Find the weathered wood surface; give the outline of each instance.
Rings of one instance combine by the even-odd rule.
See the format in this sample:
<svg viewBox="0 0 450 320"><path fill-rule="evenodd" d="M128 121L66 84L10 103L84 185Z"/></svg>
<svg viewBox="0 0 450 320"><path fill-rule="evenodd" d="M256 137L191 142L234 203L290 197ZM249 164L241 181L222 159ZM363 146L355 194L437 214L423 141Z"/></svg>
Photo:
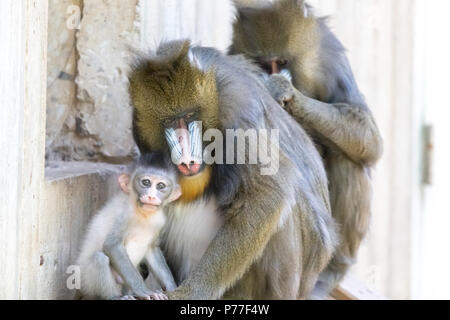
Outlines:
<svg viewBox="0 0 450 320"><path fill-rule="evenodd" d="M67 268L75 262L89 220L104 204L111 194L117 191L116 174L107 172L82 174L77 170L72 173L73 178L58 179L55 174L49 173L54 181L50 181L45 184L44 200L45 204L40 216L39 231L39 271L35 277L39 284L36 299L71 299L75 292L67 289L66 282L68 277Z"/></svg>
<svg viewBox="0 0 450 320"><path fill-rule="evenodd" d="M330 299L335 300L385 300L387 299L371 288L367 286L367 284L363 282L359 279L353 275L349 274L344 279L339 286L331 295Z"/></svg>
<svg viewBox="0 0 450 320"><path fill-rule="evenodd" d="M47 72L46 66L47 52L47 18L48 2L41 0L1 0L0 5L1 18L0 23L0 104L2 112L0 119L0 144L1 148L0 165L1 170L0 181L1 188L0 197L0 299L22 299L35 298L37 294L37 285L36 276L39 266L39 241L38 226L43 198L45 133L46 82Z"/></svg>

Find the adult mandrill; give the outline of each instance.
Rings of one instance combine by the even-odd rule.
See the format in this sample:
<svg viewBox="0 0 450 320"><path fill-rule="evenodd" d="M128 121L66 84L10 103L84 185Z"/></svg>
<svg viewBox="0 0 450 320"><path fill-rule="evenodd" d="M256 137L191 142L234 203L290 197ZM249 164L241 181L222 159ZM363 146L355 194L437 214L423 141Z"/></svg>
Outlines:
<svg viewBox="0 0 450 320"><path fill-rule="evenodd" d="M257 7L242 7L238 9L238 17L234 25L233 44L230 51L233 54L244 54L258 64L269 76L266 84L272 95L307 131L316 143L325 161L329 182L332 212L340 230L340 244L335 255L326 272L322 274L314 292L314 298L323 298L337 285L354 261L361 242L369 227L371 187L370 180L370 169L381 156L382 142L376 123L357 86L342 45L328 27L324 19L315 18L311 9L303 0L280 0L273 3L266 3ZM292 83L278 73L292 77Z"/></svg>
<svg viewBox="0 0 450 320"><path fill-rule="evenodd" d="M173 292L167 294L170 299L286 299L307 298L319 274L327 264L333 252L336 240L330 211L326 176L320 156L304 131L273 99L255 74L252 64L241 58L228 57L211 48L191 47L189 41L176 41L162 44L154 56L140 57L130 75L130 92L134 109L134 135L139 148L144 152L151 150L171 153L181 174L179 181L183 194L181 200L168 209L168 221L160 244L180 286ZM234 164L206 164L202 161L203 149L202 133L209 129L219 129L225 138L225 129L279 129L279 149L271 151L279 153L279 171L272 175L261 175L262 164L236 164L239 154L233 156ZM226 147L216 150L216 156L222 152L229 158L233 138ZM199 121L203 123L200 131Z"/></svg>

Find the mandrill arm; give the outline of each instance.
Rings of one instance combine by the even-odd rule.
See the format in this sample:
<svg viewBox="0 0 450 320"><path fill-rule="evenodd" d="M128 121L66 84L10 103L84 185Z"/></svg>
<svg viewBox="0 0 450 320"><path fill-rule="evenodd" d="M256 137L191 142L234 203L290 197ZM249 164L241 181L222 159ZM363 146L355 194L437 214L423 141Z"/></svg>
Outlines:
<svg viewBox="0 0 450 320"><path fill-rule="evenodd" d="M238 192L238 197L226 212L227 220L210 245L198 265L191 274L189 278L184 281L178 289L171 293L167 293L169 299L220 299L228 288L238 281L262 253L267 244L277 229L283 207L282 195L275 190L283 190L274 177L266 176L260 176L253 180L257 184Z"/></svg>
<svg viewBox="0 0 450 320"><path fill-rule="evenodd" d="M277 74L271 76L266 84L272 95L299 123L313 130L312 132L320 135L345 153L352 161L365 165L371 165L377 162L381 155L382 151L382 139L378 128L371 112L365 104L339 103L329 104L308 97L293 87L290 81L282 75Z"/></svg>

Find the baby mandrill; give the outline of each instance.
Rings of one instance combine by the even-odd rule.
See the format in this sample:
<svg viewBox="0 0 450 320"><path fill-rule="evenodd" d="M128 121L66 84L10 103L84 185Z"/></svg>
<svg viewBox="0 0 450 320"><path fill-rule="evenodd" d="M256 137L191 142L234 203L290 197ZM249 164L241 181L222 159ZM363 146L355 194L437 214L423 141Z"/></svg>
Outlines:
<svg viewBox="0 0 450 320"><path fill-rule="evenodd" d="M158 236L166 220L164 209L166 205L178 199L181 195L181 189L177 182L177 176L169 161L162 154L152 153L141 156L138 162L134 164L129 174L121 174L118 180L122 192L114 196L98 214L91 220L77 263L81 270L81 284L80 293L83 299L159 300L168 299L163 293L150 291L136 267L142 262L147 264L151 277L157 281L162 289L168 291L174 290L176 286L173 276L158 245Z"/></svg>

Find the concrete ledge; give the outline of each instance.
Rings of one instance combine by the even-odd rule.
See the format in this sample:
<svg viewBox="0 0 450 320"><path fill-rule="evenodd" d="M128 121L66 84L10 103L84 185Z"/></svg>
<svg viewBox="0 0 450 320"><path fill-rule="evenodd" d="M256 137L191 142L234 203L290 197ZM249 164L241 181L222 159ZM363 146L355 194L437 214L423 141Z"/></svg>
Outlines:
<svg viewBox="0 0 450 320"><path fill-rule="evenodd" d="M67 277L66 270L76 259L84 235L84 231L91 216L104 205L109 196L118 191L116 180L117 174L121 172L124 167L105 164L87 163L59 163L58 166L52 165L46 169L46 181L44 189L44 199L38 226L40 255L39 268L39 273L35 275L39 282L37 295L37 299L71 299L75 293L69 291L66 286Z"/></svg>
<svg viewBox="0 0 450 320"><path fill-rule="evenodd" d="M105 163L83 162L49 162L45 170L45 176L46 182L53 182L66 179L71 179L77 177L90 175L95 174L102 176L107 176L113 174L119 174L126 169L126 165L114 165Z"/></svg>

